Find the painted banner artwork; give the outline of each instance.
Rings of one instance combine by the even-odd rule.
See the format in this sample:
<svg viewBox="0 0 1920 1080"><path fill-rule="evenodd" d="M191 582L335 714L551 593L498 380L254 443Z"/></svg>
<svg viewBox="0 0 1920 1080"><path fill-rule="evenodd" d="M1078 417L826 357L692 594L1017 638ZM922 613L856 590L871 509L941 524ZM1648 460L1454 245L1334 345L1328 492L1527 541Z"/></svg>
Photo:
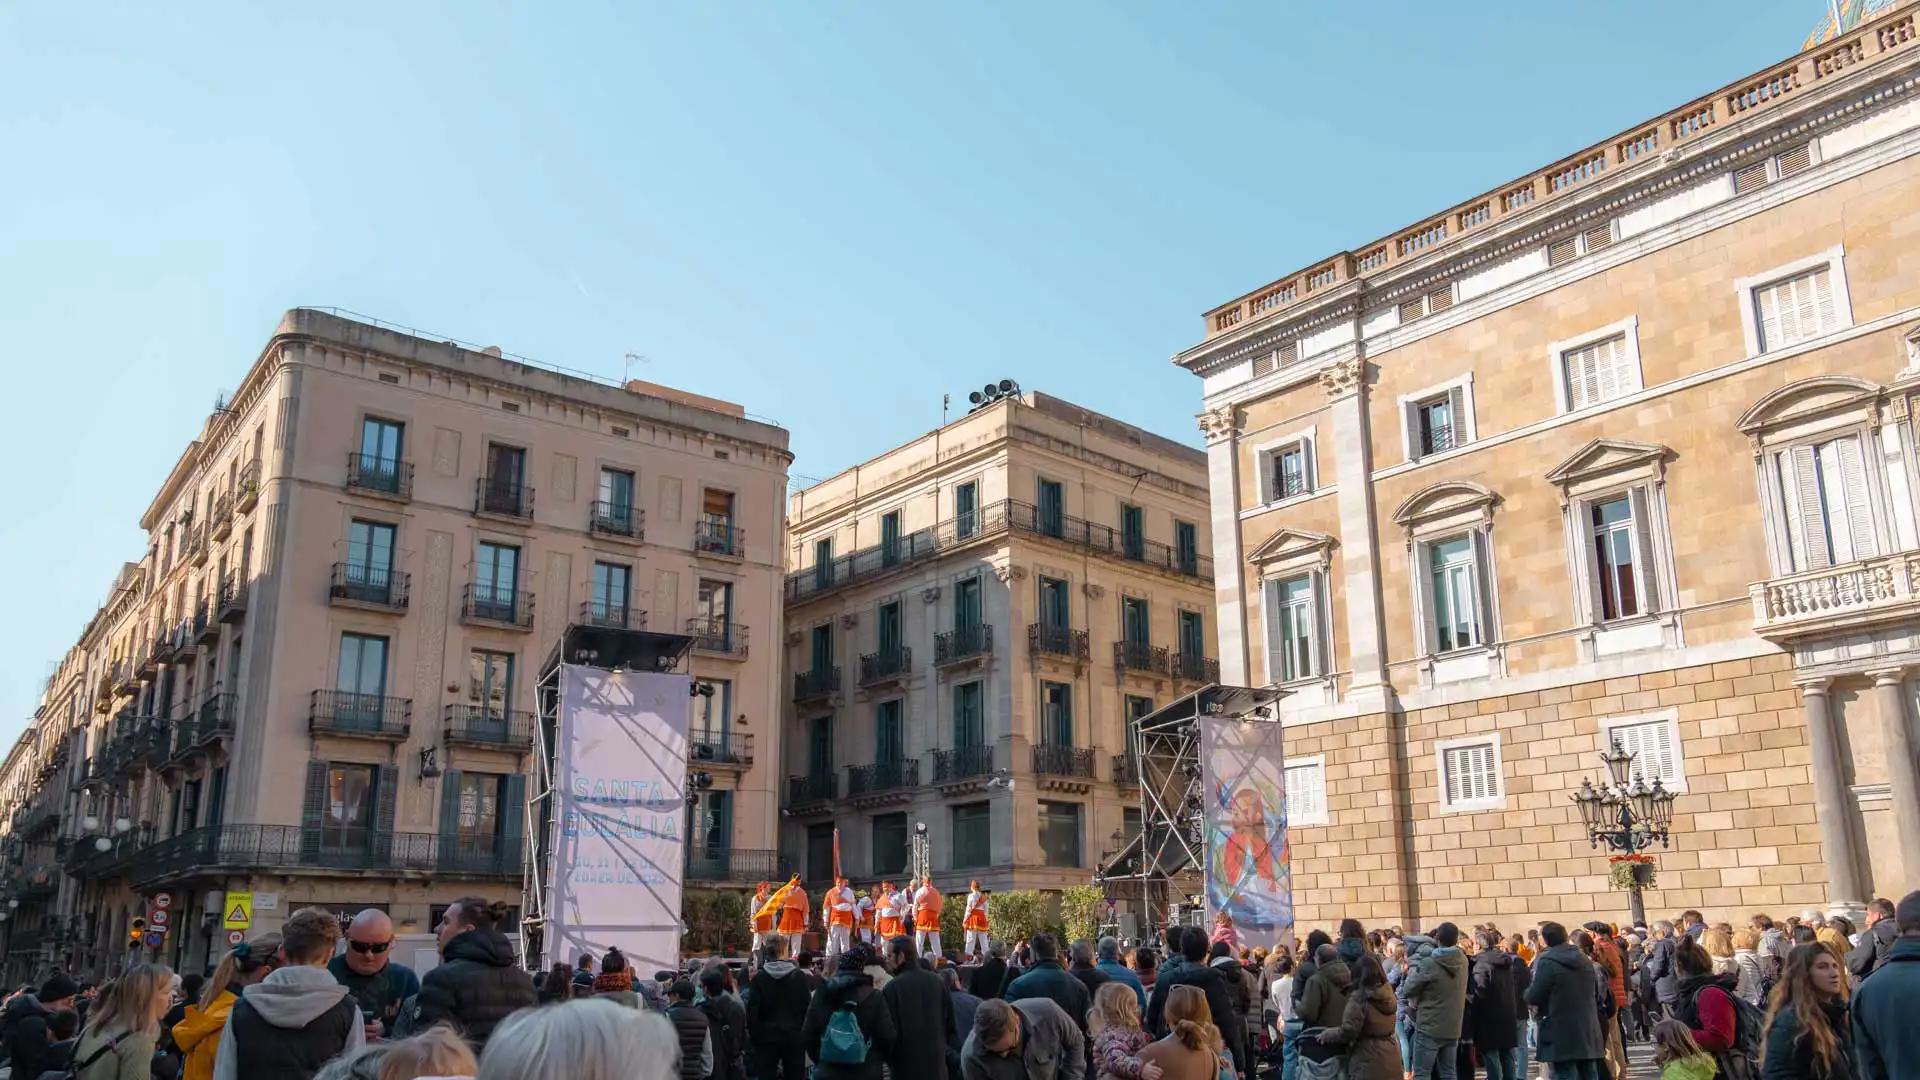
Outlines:
<svg viewBox="0 0 1920 1080"><path fill-rule="evenodd" d="M1272 722L1202 718L1200 748L1205 789L1206 841L1206 908L1209 928L1215 915L1223 911L1233 919L1241 945L1270 947L1281 942L1291 945L1293 918L1281 724Z"/></svg>
<svg viewBox="0 0 1920 1080"><path fill-rule="evenodd" d="M690 676L683 674L638 673L565 665L561 673L561 710L557 727L554 784L555 806L546 962L574 962L584 951L599 957L611 945L628 955L632 970L648 972L679 967Z"/></svg>

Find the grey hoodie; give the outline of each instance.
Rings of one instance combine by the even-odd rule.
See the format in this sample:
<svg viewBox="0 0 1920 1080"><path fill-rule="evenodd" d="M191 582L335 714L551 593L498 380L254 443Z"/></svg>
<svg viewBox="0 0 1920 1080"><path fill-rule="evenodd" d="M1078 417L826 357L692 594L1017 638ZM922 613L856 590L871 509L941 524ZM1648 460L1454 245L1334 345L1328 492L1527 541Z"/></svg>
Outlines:
<svg viewBox="0 0 1920 1080"><path fill-rule="evenodd" d="M347 993L346 988L334 980L326 968L302 965L276 969L261 983L245 988L244 999L260 1017L273 1026L285 1029L299 1029L336 1006ZM240 1080L237 1069L237 1053L232 1035L231 1013L222 1034L212 1075L214 1080ZM351 1024L342 1054L352 1054L365 1046L364 1026Z"/></svg>

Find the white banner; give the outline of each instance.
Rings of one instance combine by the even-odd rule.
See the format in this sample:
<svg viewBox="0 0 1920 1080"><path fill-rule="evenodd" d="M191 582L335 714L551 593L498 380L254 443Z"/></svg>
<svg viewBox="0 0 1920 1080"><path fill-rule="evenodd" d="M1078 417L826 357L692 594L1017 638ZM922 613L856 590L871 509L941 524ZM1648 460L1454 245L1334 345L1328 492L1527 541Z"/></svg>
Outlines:
<svg viewBox="0 0 1920 1080"><path fill-rule="evenodd" d="M635 979L650 978L656 969L678 969L681 921L690 675L614 671L563 664L554 779L556 812L545 950L547 963L572 962L584 951L599 957L608 946L618 946L630 959Z"/></svg>

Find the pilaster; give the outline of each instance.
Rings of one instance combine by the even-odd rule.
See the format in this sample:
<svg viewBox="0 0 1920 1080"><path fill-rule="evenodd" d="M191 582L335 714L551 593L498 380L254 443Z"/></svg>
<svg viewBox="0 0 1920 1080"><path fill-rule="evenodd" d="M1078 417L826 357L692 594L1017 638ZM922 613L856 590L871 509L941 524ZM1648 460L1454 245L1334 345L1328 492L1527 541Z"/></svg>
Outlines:
<svg viewBox="0 0 1920 1080"><path fill-rule="evenodd" d="M1367 408L1368 364L1356 346L1324 367L1319 376L1330 406L1335 477L1338 488L1340 539L1337 561L1345 603L1347 640L1345 651L1352 671L1348 698L1389 709L1392 695L1386 672L1377 529L1371 477L1372 472Z"/></svg>
<svg viewBox="0 0 1920 1080"><path fill-rule="evenodd" d="M1237 416L1233 405L1214 408L1200 415L1199 425L1207 440L1210 512L1215 572L1216 627L1222 682L1227 685L1249 685L1250 667L1248 650L1247 591L1241 532L1238 517L1239 479Z"/></svg>

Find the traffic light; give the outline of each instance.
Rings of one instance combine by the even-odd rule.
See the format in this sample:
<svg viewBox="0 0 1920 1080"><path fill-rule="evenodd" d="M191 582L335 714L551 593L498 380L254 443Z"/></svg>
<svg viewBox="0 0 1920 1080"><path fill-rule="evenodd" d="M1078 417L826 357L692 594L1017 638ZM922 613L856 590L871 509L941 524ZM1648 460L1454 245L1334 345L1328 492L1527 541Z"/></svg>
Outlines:
<svg viewBox="0 0 1920 1080"><path fill-rule="evenodd" d="M131 920L128 932L127 948L132 949L138 948L142 943L146 926L146 920L142 917L136 917Z"/></svg>

